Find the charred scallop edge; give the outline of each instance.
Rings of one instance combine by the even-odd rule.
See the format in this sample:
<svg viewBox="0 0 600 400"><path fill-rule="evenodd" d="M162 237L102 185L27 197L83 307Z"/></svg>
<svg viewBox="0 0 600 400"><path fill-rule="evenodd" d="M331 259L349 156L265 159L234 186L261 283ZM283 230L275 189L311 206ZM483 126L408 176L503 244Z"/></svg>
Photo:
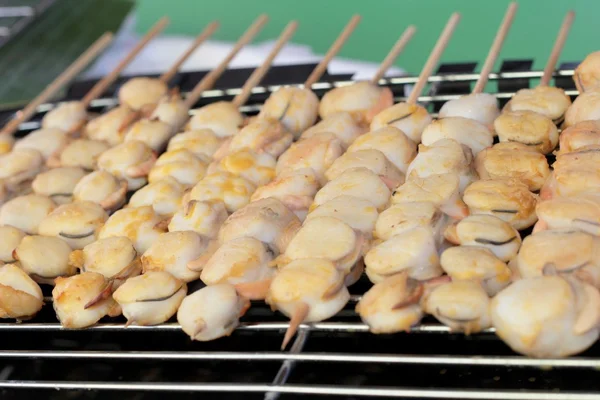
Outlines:
<svg viewBox="0 0 600 400"><path fill-rule="evenodd" d="M492 209L490 210L491 212L500 213L516 214L520 211L519 210L501 209Z"/></svg>
<svg viewBox="0 0 600 400"><path fill-rule="evenodd" d="M417 111L412 111L414 112L409 112L409 113L403 116L390 120L385 123L386 125L390 125L391 124L407 118L414 114Z"/></svg>
<svg viewBox="0 0 600 400"><path fill-rule="evenodd" d="M493 245L498 246L504 245L509 243L517 239L517 236L513 236L513 237L507 240L503 241L497 241L481 238L475 238L474 240L476 243Z"/></svg>
<svg viewBox="0 0 600 400"><path fill-rule="evenodd" d="M130 303L143 302L153 302L164 301L169 299L176 295L179 291L183 289L184 285L182 283L173 293L169 295L158 298L150 299L135 300Z"/></svg>

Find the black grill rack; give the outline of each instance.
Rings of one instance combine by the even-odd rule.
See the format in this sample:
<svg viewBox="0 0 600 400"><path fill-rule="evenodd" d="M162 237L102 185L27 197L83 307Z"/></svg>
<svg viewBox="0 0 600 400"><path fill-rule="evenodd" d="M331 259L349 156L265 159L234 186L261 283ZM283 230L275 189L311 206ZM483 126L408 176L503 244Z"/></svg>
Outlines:
<svg viewBox="0 0 600 400"><path fill-rule="evenodd" d="M212 342L192 342L174 321L151 327L125 326L123 318L105 319L95 326L84 330L65 330L57 323L48 296L46 306L34 320L20 323L0 322L0 392L5 400L43 395L47 399L98 399L118 397L122 399L163 399L168 394L179 398L252 399L337 398L358 399L364 398L549 400L600 400L599 372L600 364L600 345L596 344L580 356L567 359L533 359L516 355L493 334L493 329L469 336L453 333L446 327L428 318L409 332L390 335L372 335L356 315L354 308L361 295L371 286L365 277L350 288L352 296L347 306L331 320L302 326L289 349L283 352L278 349L288 322L282 314L272 312L264 302L255 302L232 335ZM432 78L429 92L418 100L434 112L446 101L467 93L478 76L473 70L475 63L444 66ZM527 60L505 61L502 71L489 77L498 85L497 97L502 104L519 88L534 86L541 71L518 70L531 65ZM286 82L277 76L289 76L297 67L275 67L264 85L256 88L250 102L242 110L250 114L256 113L267 95ZM240 91L222 82L216 89L206 92L198 105L231 98ZM403 100L405 87L415 82L417 77L384 78L380 83L393 89L397 101ZM574 97L577 93L572 83L573 63L555 73L556 83ZM332 87L351 84L349 77L329 76L312 87L320 95ZM118 83L108 96L92 103L92 109L99 112L116 104L114 93L118 88ZM56 104L44 104L36 119L21 126L21 134L39 126L39 117ZM187 76L178 77L183 92L190 90L185 81L195 82L202 73L195 73L194 80ZM70 88L72 97L89 82ZM199 281L190 285L190 293L203 285Z"/></svg>

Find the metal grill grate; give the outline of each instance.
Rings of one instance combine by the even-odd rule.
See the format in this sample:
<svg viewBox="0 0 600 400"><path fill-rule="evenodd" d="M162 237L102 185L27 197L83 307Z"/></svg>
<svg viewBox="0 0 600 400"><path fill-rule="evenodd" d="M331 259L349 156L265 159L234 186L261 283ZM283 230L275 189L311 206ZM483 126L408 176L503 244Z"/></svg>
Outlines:
<svg viewBox="0 0 600 400"><path fill-rule="evenodd" d="M172 322L152 327L124 326L124 319L106 319L96 326L80 331L65 330L56 322L49 299L41 314L33 321L20 323L0 323L1 350L0 391L7 398L44 393L45 398L112 398L117 392L120 399L160 399L168 392L183 398L197 398L199 391L206 398L278 399L337 397L353 399L365 398L458 399L526 399L583 400L600 399L597 377L600 366L600 345L595 345L578 358L540 360L517 356L493 334L493 329L470 336L450 332L448 328L428 319L408 333L389 335L372 335L353 309L361 296L371 285L364 277L350 289L352 296L347 306L331 320L302 326L289 351L279 352L279 346L288 321L280 314L271 312L264 302L255 302L243 319L243 323L230 337L207 343L193 342ZM479 76L474 73L451 73L431 77L432 89L419 100L433 109L442 102L460 96L454 85L452 94L444 93L442 82L474 82ZM504 88L517 89L541 76L539 71L495 73L490 80L502 82L503 91L496 94L502 103L514 93ZM415 76L381 80L381 84L392 88L398 102L404 98L404 87L415 82ZM280 86L256 87L254 99L242 110L251 114L257 112L264 97ZM203 104L235 95L239 88L207 91L199 104ZM113 96L94 101L91 107L98 111L116 104ZM560 70L556 75L564 85L569 85L573 70ZM317 93L351 81L314 84ZM21 125L23 133L38 126L37 121ZM41 114L55 105L47 103L40 108ZM571 95L577 95L571 85L563 88ZM191 285L190 292L202 286L198 282Z"/></svg>

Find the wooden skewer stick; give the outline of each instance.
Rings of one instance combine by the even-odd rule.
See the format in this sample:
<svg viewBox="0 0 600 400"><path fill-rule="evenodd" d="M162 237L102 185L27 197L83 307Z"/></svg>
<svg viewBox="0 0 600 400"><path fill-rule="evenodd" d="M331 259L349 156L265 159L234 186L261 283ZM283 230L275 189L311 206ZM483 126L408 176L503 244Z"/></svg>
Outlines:
<svg viewBox="0 0 600 400"><path fill-rule="evenodd" d="M217 67L204 76L204 77L187 96L185 102L188 108L191 108L199 99L204 91L212 87L225 70L231 61L243 47L251 41L262 29L269 19L266 14L261 14L240 38L225 58L219 63Z"/></svg>
<svg viewBox="0 0 600 400"><path fill-rule="evenodd" d="M21 123L27 120L33 115L41 104L51 99L56 93L59 90L76 77L94 59L112 42L113 38L112 33L106 32L98 39L64 71L34 99L11 120L4 126L0 134L13 134Z"/></svg>
<svg viewBox="0 0 600 400"><path fill-rule="evenodd" d="M575 17L574 11L570 11L566 14L556 39L550 56L547 62L542 76L540 81L539 86L547 86L551 79L557 63L567 38L569 32Z"/></svg>
<svg viewBox="0 0 600 400"><path fill-rule="evenodd" d="M326 70L328 65L332 59L341 49L347 40L360 22L362 18L360 15L354 15L345 27L342 32L331 46L323 58L315 68L305 82L303 87L309 88L320 79Z"/></svg>
<svg viewBox="0 0 600 400"><path fill-rule="evenodd" d="M409 25L398 40L392 48L386 57L383 61L375 74L370 81L374 84L378 84L379 80L383 78L385 74L398 57L410 40L416 31L416 27L413 25Z"/></svg>
<svg viewBox="0 0 600 400"><path fill-rule="evenodd" d="M460 13L453 13L440 36L427 61L406 103L412 104L416 103L428 80L434 68L437 64L447 45L454 31L460 20Z"/></svg>
<svg viewBox="0 0 600 400"><path fill-rule="evenodd" d="M162 74L159 79L165 83L170 81L175 75L178 71L181 66L194 51L204 42L218 29L220 25L218 21L213 21L198 35L188 50L177 59L170 69Z"/></svg>
<svg viewBox="0 0 600 400"><path fill-rule="evenodd" d="M491 48L490 49L482 69L478 80L473 88L472 93L481 93L484 89L502 47L505 39L511 26L518 7L517 3L513 2L509 6L502 22L498 30Z"/></svg>
<svg viewBox="0 0 600 400"><path fill-rule="evenodd" d="M244 104L250 96L253 88L260 82L268 71L274 59L290 38L292 37L296 30L298 25L297 21L292 21L287 25L274 46L261 66L255 69L244 85L240 93L232 100L232 104L238 107Z"/></svg>
<svg viewBox="0 0 600 400"><path fill-rule="evenodd" d="M136 45L130 52L112 71L95 85L86 95L81 101L86 108L90 103L104 92L118 77L122 71L139 53L144 47L168 25L169 21L168 17L163 17L152 28Z"/></svg>

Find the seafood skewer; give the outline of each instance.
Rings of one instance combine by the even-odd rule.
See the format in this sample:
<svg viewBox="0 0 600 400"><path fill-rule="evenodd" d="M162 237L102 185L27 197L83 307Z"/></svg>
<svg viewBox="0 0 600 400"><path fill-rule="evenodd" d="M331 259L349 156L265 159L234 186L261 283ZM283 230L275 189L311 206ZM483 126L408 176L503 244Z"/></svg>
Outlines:
<svg viewBox="0 0 600 400"><path fill-rule="evenodd" d="M498 107L496 98L493 94L483 93L485 87L496 61L515 16L518 7L517 3L513 2L509 6L502 22L496 34L494 41L482 68L478 79L470 95L464 96L458 99L449 101L444 104L440 110L439 115L440 118L453 117L460 117L473 119L490 128L491 128L494 120L500 113Z"/></svg>

